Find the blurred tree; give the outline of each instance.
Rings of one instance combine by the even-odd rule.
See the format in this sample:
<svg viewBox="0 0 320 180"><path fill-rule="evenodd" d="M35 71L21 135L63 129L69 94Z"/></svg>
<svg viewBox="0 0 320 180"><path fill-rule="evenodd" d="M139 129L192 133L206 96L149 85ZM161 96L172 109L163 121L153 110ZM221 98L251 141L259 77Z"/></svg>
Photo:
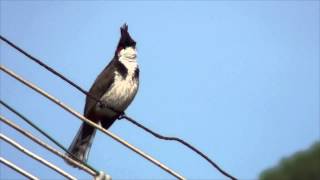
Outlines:
<svg viewBox="0 0 320 180"><path fill-rule="evenodd" d="M308 150L302 151L296 153L290 157L282 159L279 164L275 167L266 170L262 172L259 179L262 180L320 180L320 142L317 142L311 146Z"/></svg>

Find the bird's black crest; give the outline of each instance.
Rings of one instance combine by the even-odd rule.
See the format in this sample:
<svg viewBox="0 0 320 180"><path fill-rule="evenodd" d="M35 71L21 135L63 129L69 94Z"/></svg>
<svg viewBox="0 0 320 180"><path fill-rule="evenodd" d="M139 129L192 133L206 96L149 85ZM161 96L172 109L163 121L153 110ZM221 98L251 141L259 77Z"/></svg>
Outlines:
<svg viewBox="0 0 320 180"><path fill-rule="evenodd" d="M131 37L128 31L128 25L126 23L120 28L121 36L118 44L117 51L117 52L122 49L128 47L134 47L135 49L136 43Z"/></svg>

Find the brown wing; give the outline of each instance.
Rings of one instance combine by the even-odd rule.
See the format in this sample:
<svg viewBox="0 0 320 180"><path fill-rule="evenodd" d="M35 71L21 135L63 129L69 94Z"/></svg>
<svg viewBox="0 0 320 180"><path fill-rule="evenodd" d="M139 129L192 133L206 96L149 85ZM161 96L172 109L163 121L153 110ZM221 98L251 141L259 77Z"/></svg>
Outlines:
<svg viewBox="0 0 320 180"><path fill-rule="evenodd" d="M89 91L89 93L98 99L100 99L103 95L110 87L111 85L114 81L114 74L107 74L107 72L113 72L115 71L114 60L115 62L114 58L99 75L94 82ZM93 99L87 96L84 110L84 116L88 118L90 118L90 115L93 111L93 107L94 108L97 102Z"/></svg>

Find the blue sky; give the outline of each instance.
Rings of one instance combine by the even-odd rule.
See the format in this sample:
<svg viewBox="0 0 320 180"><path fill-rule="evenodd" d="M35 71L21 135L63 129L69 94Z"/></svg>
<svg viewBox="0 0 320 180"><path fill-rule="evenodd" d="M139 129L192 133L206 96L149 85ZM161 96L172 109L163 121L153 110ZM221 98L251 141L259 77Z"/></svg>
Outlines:
<svg viewBox="0 0 320 180"><path fill-rule="evenodd" d="M173 2L165 1L148 2L144 1L95 1L91 2L79 1L56 2L42 1L1 1L1 34L40 59L84 88L89 89L95 78L111 59L120 35L119 28L124 22L128 23L130 32L137 43L140 71L140 88L137 96L126 112L141 123L162 134L181 137L200 149L231 174L242 179L256 179L261 171L276 164L281 158L307 148L320 138L319 126L319 72L320 26L319 1L177 1ZM66 146L70 144L81 122L74 117L47 100L1 72L1 99L8 103L31 119ZM111 127L111 131L148 153L189 179L223 179L224 177L198 156L179 144L159 140L154 138L125 121L118 121ZM88 162L96 168L107 172L115 179L173 179L170 175L99 132L94 141ZM1 65L8 67L53 95L76 110L82 113L85 96L11 48L1 42ZM1 141L1 155L43 179L60 179L61 176L38 163ZM26 147L80 178L88 178L88 174L68 166L60 159L1 123L1 132L7 135ZM20 119L1 107L1 114L45 140ZM22 176L0 164L1 179L15 179Z"/></svg>

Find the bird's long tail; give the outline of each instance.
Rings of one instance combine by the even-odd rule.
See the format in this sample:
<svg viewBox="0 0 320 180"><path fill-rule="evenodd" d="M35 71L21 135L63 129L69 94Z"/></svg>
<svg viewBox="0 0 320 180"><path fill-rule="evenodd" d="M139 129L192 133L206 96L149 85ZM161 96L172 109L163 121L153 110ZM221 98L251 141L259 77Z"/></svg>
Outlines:
<svg viewBox="0 0 320 180"><path fill-rule="evenodd" d="M81 160L79 161L85 162L87 161L89 152L96 132L96 129L93 127L85 123L82 123L82 124L71 144L68 150L74 157L73 158L70 154L66 154L70 157L76 160ZM74 166L71 162L67 161L67 163Z"/></svg>

